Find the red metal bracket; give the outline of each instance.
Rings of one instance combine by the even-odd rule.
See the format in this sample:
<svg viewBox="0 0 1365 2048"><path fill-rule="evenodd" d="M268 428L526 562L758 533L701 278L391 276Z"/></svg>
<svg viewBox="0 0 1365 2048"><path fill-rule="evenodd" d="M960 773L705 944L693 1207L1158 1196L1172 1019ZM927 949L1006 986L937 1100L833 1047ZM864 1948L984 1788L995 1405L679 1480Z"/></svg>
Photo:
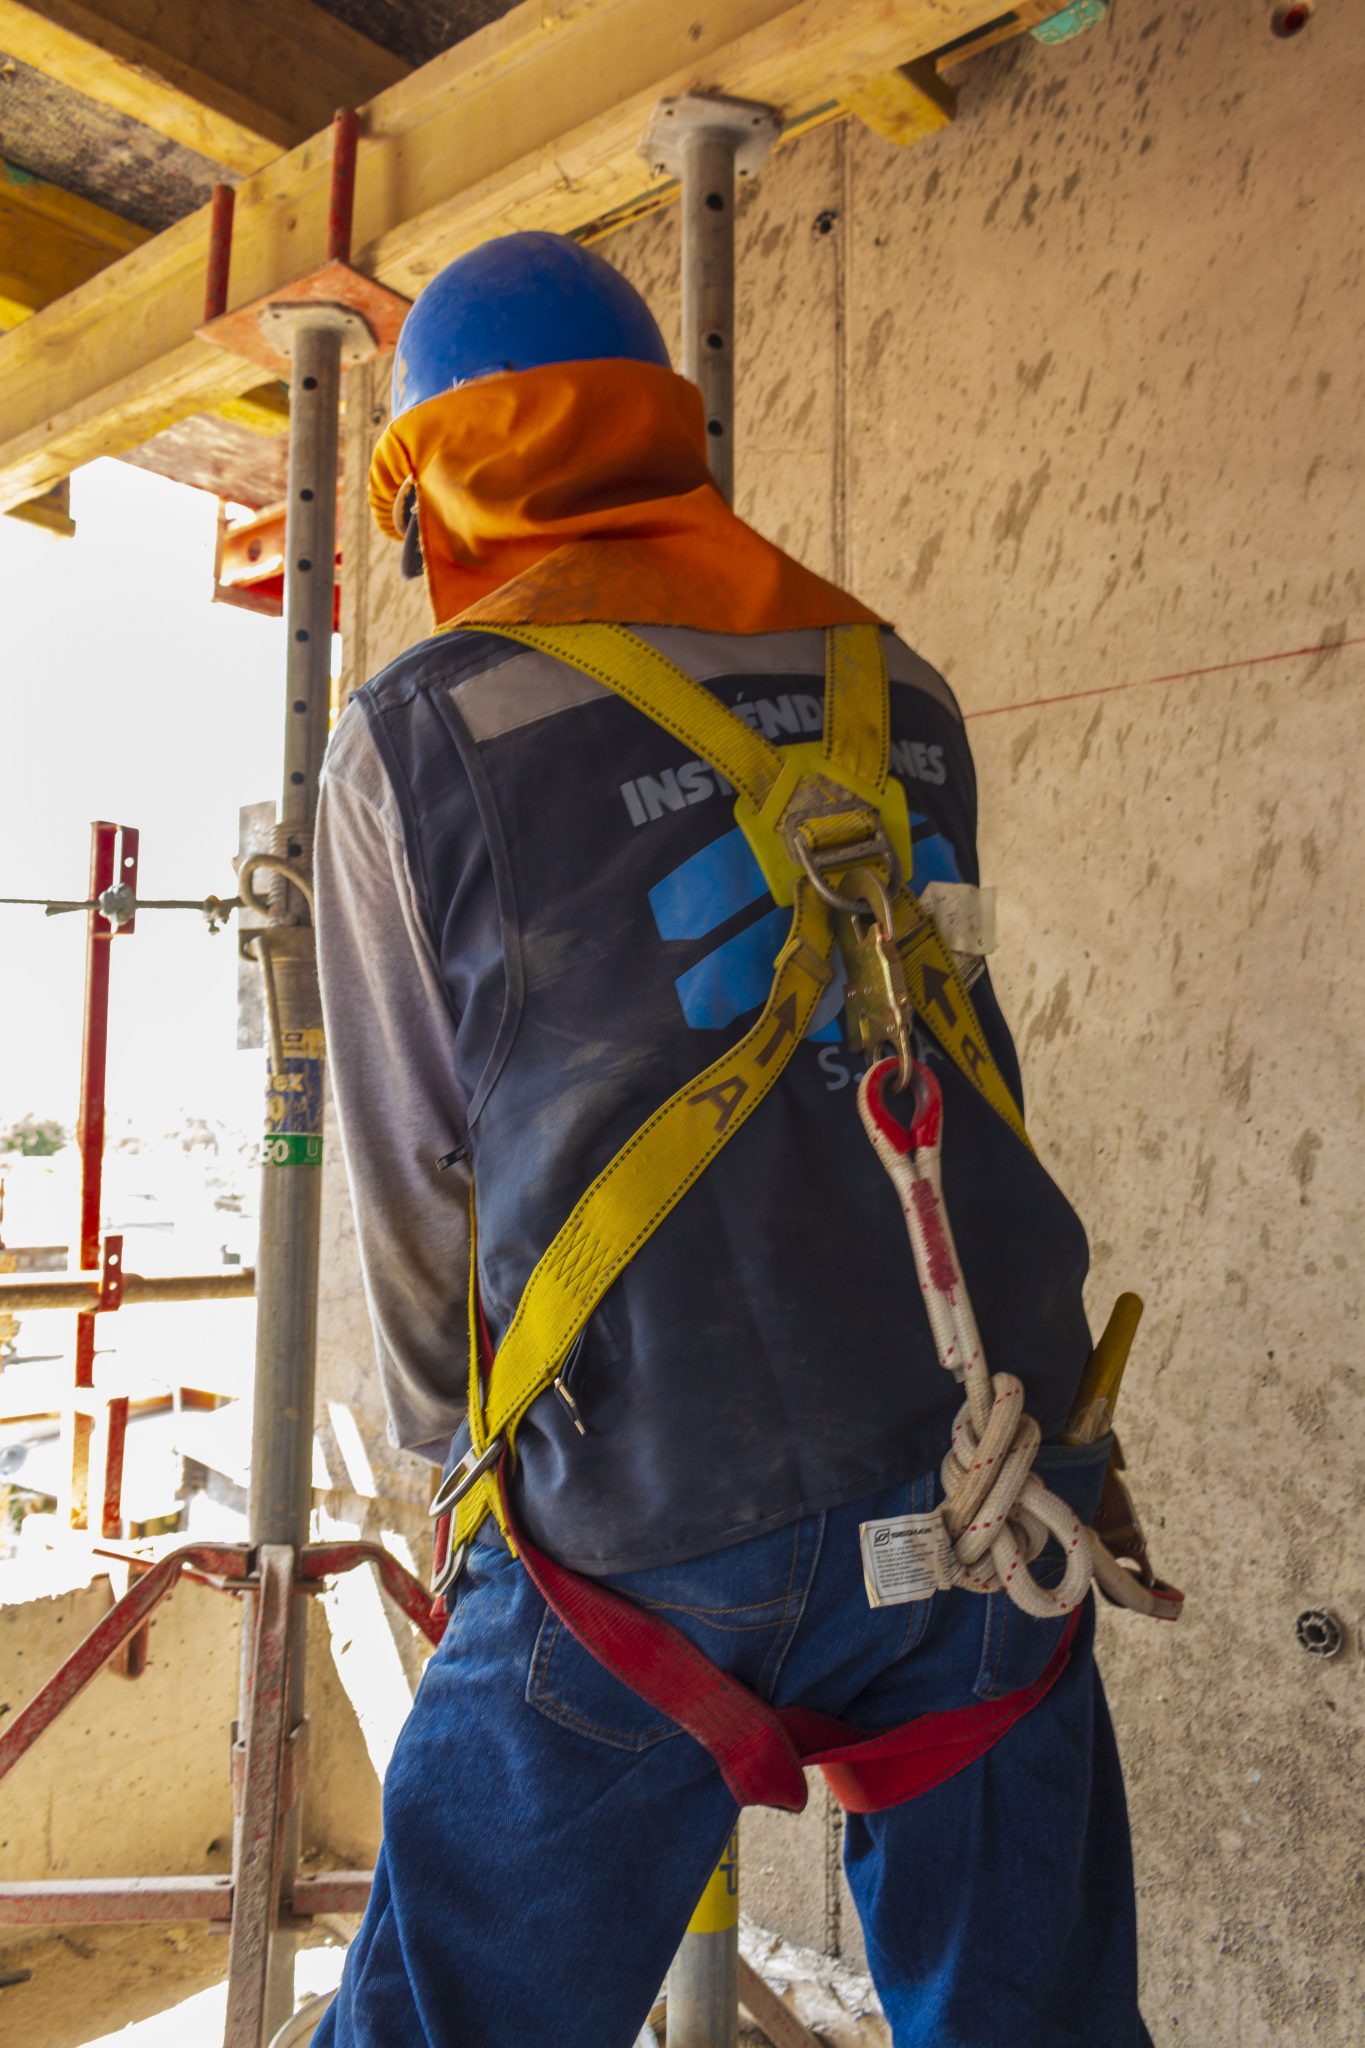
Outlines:
<svg viewBox="0 0 1365 2048"><path fill-rule="evenodd" d="M114 1312L121 1306L123 1295L123 1250L124 1240L122 1234L112 1234L105 1237L103 1243L99 1296L93 1314Z"/></svg>
<svg viewBox="0 0 1365 2048"><path fill-rule="evenodd" d="M290 357L268 330L273 307L326 306L354 316L342 360L348 363L363 361L393 348L411 301L354 269L350 263L359 120L352 109L337 112L332 127L332 175L329 201L326 262L321 267L247 304L227 311L228 284L233 208L215 197L210 226L205 322L196 331L201 338L256 363L273 376L289 380Z"/></svg>
<svg viewBox="0 0 1365 2048"><path fill-rule="evenodd" d="M109 942L135 932L135 915L115 922L95 906L88 913L86 989L82 1039L82 1069L77 1141L81 1161L80 1268L88 1271L100 1262L102 1170L106 1108L107 1054L110 974ZM126 887L135 900L138 879L139 833L133 828L98 820L91 827L91 856L88 898L93 907L115 887Z"/></svg>
<svg viewBox="0 0 1365 2048"><path fill-rule="evenodd" d="M255 1554L245 1545L200 1545L182 1547L151 1563L18 1714L0 1737L0 1779L143 1625L185 1572L220 1591L259 1591ZM445 1618L433 1616L430 1591L382 1546L361 1541L307 1546L298 1554L293 1585L297 1593L319 1590L322 1579L370 1563L376 1565L383 1589L434 1646L444 1634Z"/></svg>
<svg viewBox="0 0 1365 2048"><path fill-rule="evenodd" d="M137 829L98 819L92 824L88 898L85 991L77 1143L80 1159L79 1269L84 1272L100 1268L99 1292L94 1308L77 1316L73 1381L77 1398L72 1410L68 1448L71 1479L70 1518L73 1528L90 1525L90 1460L97 1416L81 1408L80 1396L94 1388L95 1314L118 1310L123 1292L123 1238L102 1238L102 1180L105 1137L111 942L135 932L140 836ZM117 1535L121 1520L121 1490L128 1407L126 1396L108 1399L102 1445L99 1528L103 1535ZM119 898L130 907L120 915Z"/></svg>

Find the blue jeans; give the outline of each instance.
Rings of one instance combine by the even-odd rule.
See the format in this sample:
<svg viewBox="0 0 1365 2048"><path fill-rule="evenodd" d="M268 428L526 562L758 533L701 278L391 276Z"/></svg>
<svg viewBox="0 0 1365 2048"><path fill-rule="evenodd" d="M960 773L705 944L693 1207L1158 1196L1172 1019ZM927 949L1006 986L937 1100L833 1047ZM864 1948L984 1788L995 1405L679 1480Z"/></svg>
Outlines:
<svg viewBox="0 0 1365 2048"><path fill-rule="evenodd" d="M473 1548L443 1645L429 1663L385 1781L384 1838L371 1901L315 2048L629 2048L656 1996L693 1907L733 1828L736 1808L706 1752L607 1673L563 1630L504 1547L484 1542ZM848 1822L846 1867L896 2048L1151 2048L1137 2009L1134 1897L1124 1791L1086 1611L1066 1671L1045 1699L979 1761L911 1804ZM778 1705L800 1704L871 1729L1011 1691L1035 1679L1052 1654L1063 1624L1029 1620L1001 1596L941 1593L924 1602L871 1610L861 1580L858 1522L932 1507L939 1485L932 1474L705 1557L613 1579L631 1598L660 1610L711 1658ZM1045 1446L1039 1469L1089 1519L1108 1446L1084 1451Z"/></svg>

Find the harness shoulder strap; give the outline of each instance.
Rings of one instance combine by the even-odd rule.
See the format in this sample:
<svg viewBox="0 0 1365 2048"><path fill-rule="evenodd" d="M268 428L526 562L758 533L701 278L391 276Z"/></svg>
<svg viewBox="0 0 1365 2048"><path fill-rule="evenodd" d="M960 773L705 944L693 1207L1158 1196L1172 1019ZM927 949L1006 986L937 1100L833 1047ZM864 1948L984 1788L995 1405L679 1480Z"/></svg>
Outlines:
<svg viewBox="0 0 1365 2048"><path fill-rule="evenodd" d="M491 1367L486 1391L481 1384L478 1344L471 1344L469 1487L456 1507L451 1550L467 1539L491 1510L512 1543L496 1481L496 1465L527 1408L553 1381L576 1338L619 1273L773 1088L806 1032L833 973L834 929L829 906L802 876L794 887L792 921L763 1010L740 1041L655 1111L587 1189L533 1271ZM795 780L784 756L691 677L626 629L611 626L527 627L508 630L506 636L562 659L600 680L718 768L757 815L777 823ZM858 629L860 643L827 659L827 696L868 699L825 743L835 768L842 749L885 779L885 750L878 737L885 718L874 700L886 694L885 668L876 629ZM876 815L852 795L848 808L813 818L808 828L815 846L831 854L840 843L864 840L876 826Z"/></svg>

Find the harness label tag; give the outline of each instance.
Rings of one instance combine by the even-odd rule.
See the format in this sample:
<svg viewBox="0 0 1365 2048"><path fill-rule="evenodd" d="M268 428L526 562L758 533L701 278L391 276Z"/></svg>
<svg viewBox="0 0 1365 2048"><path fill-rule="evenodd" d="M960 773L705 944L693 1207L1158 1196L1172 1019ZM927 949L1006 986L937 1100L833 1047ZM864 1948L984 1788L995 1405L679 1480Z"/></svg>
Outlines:
<svg viewBox="0 0 1365 2048"><path fill-rule="evenodd" d="M873 1608L922 1600L957 1583L962 1576L940 1510L902 1516L860 1524L860 1541L867 1598Z"/></svg>

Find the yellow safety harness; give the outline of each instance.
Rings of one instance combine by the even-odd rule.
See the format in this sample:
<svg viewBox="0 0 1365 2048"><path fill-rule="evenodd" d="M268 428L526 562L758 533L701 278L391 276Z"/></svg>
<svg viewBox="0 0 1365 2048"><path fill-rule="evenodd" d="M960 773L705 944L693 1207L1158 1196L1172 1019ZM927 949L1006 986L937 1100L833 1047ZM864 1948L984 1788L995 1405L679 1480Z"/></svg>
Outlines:
<svg viewBox="0 0 1365 2048"><path fill-rule="evenodd" d="M836 970L836 947L849 967L849 1010L869 1058L889 1047L909 1080L911 1016L919 1017L973 1087L1028 1147L1021 1113L991 1053L956 965L931 916L908 889L909 833L904 791L889 775L890 705L883 639L875 626L855 625L827 629L824 736L818 761L809 747L774 747L674 663L622 626L586 625L483 627L569 664L603 683L709 763L737 791L736 813L778 902L791 904L792 919L761 1014L742 1038L650 1116L590 1185L534 1268L483 1384L476 1236L471 1228L469 1451L444 1481L431 1512L453 1511L448 1555L454 1561L490 1512L515 1553L497 1473L528 1407L555 1383L576 1340L618 1275L776 1084L803 1037Z"/></svg>

